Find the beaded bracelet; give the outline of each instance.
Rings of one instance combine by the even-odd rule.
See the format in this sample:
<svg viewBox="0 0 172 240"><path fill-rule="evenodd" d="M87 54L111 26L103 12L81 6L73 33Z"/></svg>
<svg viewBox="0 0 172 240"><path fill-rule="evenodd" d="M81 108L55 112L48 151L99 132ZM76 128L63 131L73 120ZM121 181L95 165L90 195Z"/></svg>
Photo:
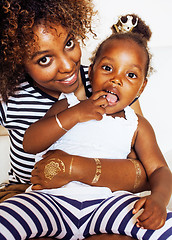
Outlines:
<svg viewBox="0 0 172 240"><path fill-rule="evenodd" d="M60 121L57 116L56 114L55 117L56 121L60 128L67 132L68 130L65 129L60 122Z"/></svg>

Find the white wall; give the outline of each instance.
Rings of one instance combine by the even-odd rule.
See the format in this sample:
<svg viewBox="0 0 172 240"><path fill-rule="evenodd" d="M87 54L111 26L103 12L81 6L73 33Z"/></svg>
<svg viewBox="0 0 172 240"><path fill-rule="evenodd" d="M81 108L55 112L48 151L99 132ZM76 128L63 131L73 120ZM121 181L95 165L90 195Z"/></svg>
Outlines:
<svg viewBox="0 0 172 240"><path fill-rule="evenodd" d="M144 115L149 121L152 125L155 131L159 145L163 153L172 152L172 73L171 75L172 69L172 46L170 47L155 47L151 49L153 55L152 64L155 70L155 71L148 79L148 83L145 89L140 98L140 102L142 110ZM172 162L172 157L171 160Z"/></svg>
<svg viewBox="0 0 172 240"><path fill-rule="evenodd" d="M87 47L94 49L97 43L99 42L112 32L110 29L117 17L123 14L132 13L138 14L150 27L153 32L151 42L151 46L167 46L172 45L172 29L171 25L172 21L171 17L172 15L172 1L170 0L124 0L119 1L115 0L92 0L96 7L94 8L98 10L98 14L95 20L93 25L98 35L98 41L91 42L91 44L89 40Z"/></svg>
<svg viewBox="0 0 172 240"><path fill-rule="evenodd" d="M152 31L152 37L149 45L151 53L153 53L153 59L152 64L156 71L149 79L148 84L140 98L141 105L144 115L150 122L155 130L159 145L164 154L172 151L172 78L172 0L123 0L119 1L115 0L93 0L95 7L98 11L99 15L95 18L94 27L98 37L96 40L91 38L86 42L86 46L83 50L83 57L82 64L89 64L88 58L90 57L91 53L101 41L111 34L111 27L119 15L130 13L134 13L139 15L150 27Z"/></svg>

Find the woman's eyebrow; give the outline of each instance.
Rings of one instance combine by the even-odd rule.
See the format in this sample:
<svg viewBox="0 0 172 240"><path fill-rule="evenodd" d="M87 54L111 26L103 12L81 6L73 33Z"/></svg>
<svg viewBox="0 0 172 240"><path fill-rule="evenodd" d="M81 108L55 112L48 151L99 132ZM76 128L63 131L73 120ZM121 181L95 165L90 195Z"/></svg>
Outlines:
<svg viewBox="0 0 172 240"><path fill-rule="evenodd" d="M65 43L73 36L71 32L69 32L64 42Z"/></svg>
<svg viewBox="0 0 172 240"><path fill-rule="evenodd" d="M32 60L39 55L45 54L48 53L48 50L44 50L46 51L39 51L34 53L31 58Z"/></svg>

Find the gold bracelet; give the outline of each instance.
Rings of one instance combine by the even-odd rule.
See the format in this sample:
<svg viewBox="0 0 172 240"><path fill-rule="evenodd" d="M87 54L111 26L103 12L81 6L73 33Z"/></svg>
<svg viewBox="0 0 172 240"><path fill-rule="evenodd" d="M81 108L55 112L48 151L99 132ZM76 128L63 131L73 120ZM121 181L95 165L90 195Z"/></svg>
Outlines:
<svg viewBox="0 0 172 240"><path fill-rule="evenodd" d="M60 172L65 172L65 166L62 160L54 158L52 158L49 163L45 165L44 172L45 178L50 179L50 180L56 175Z"/></svg>
<svg viewBox="0 0 172 240"><path fill-rule="evenodd" d="M60 121L57 116L56 114L55 117L57 123L60 128L67 132L68 130L64 128L60 122Z"/></svg>
<svg viewBox="0 0 172 240"><path fill-rule="evenodd" d="M101 163L100 159L96 158L94 158L96 165L96 172L94 177L92 181L92 183L97 183L100 177L101 173Z"/></svg>
<svg viewBox="0 0 172 240"><path fill-rule="evenodd" d="M141 177L141 170L140 166L138 162L138 160L133 159L129 159L134 165L136 172L136 176L134 185L134 189L136 189L140 183Z"/></svg>
<svg viewBox="0 0 172 240"><path fill-rule="evenodd" d="M69 175L73 174L72 173L73 160L73 157L72 157L69 169Z"/></svg>

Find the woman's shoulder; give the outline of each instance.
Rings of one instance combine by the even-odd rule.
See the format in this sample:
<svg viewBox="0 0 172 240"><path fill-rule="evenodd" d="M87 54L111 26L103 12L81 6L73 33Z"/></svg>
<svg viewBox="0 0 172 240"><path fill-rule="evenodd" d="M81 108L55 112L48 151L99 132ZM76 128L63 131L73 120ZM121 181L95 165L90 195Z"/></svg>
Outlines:
<svg viewBox="0 0 172 240"><path fill-rule="evenodd" d="M7 119L8 115L9 117L10 115L11 121L13 121L17 118L25 119L25 121L29 119L35 119L37 120L45 114L55 101L56 100L52 99L44 93L39 92L39 91L27 81L24 81L18 85L13 95L9 96L8 100L9 101L5 102L1 99L0 106L0 120L1 124L5 123Z"/></svg>
<svg viewBox="0 0 172 240"><path fill-rule="evenodd" d="M57 99L51 96L44 92L33 84L33 83L27 80L24 80L17 86L15 91L13 95L9 97L8 102L12 102L11 101L18 103L17 102L27 101L25 102L34 102L35 105L37 101L39 104L41 101L44 105L45 103L48 105L50 101L50 104L54 103Z"/></svg>

